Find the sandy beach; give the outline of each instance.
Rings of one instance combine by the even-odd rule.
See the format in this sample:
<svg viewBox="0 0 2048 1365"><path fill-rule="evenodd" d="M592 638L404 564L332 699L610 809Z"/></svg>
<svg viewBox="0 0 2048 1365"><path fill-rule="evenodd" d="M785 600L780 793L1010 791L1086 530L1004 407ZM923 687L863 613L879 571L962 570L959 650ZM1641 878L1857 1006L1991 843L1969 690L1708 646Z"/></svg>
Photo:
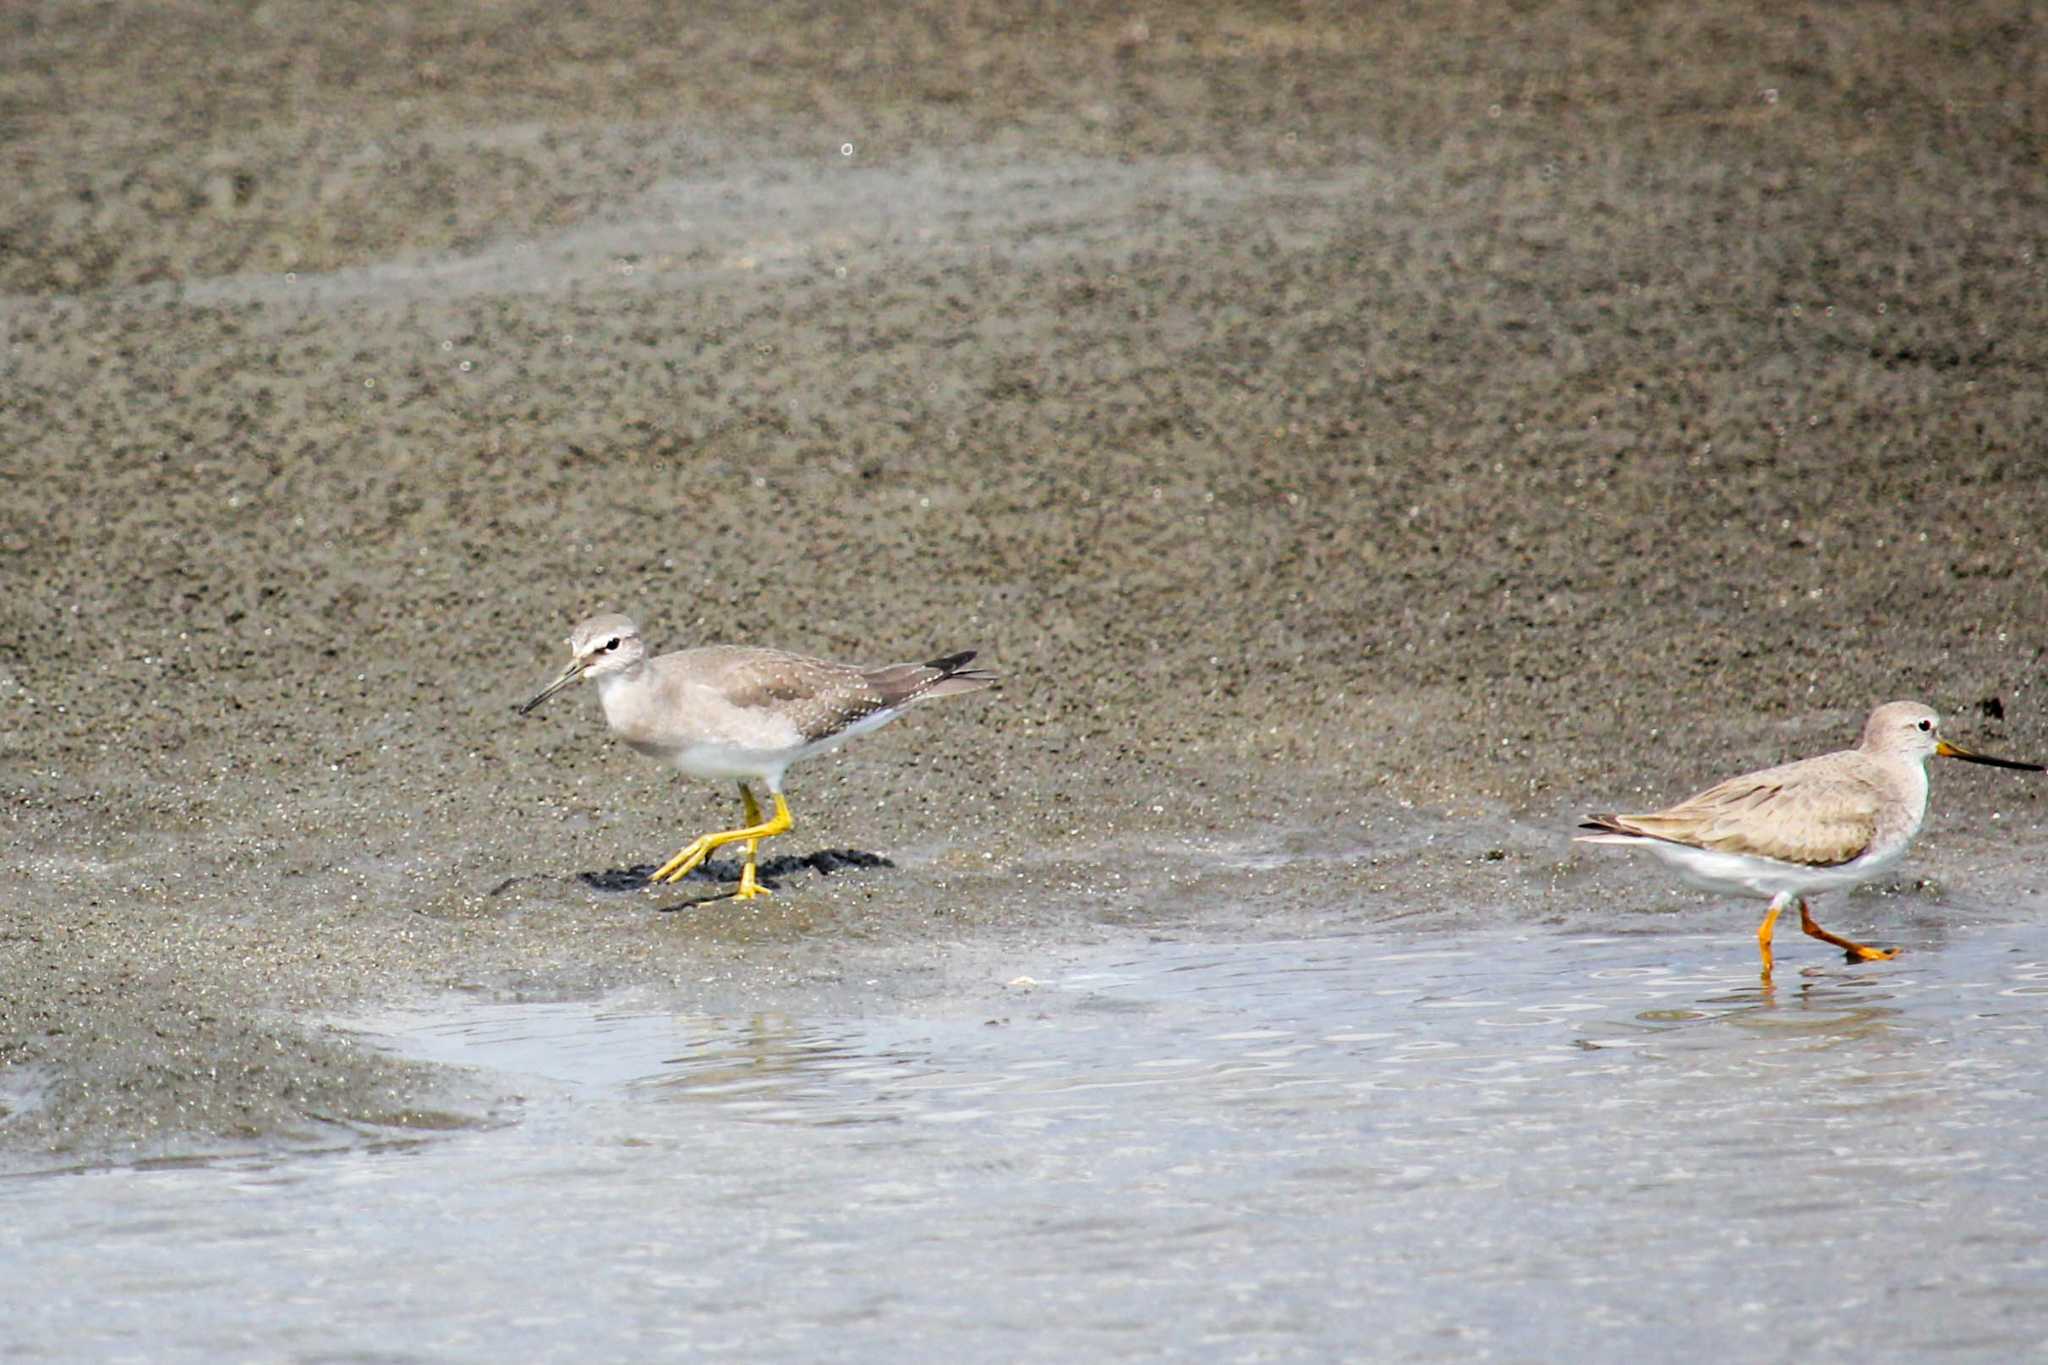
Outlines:
<svg viewBox="0 0 2048 1365"><path fill-rule="evenodd" d="M323 1024L335 1012L457 992L557 999L627 986L667 989L706 1008L1000 990L1019 945L1174 932L1305 934L1396 920L1435 933L1688 915L1744 956L1755 919L1567 841L1580 812L1672 800L1727 772L1849 744L1874 703L1925 699L1972 748L2048 757L2048 350L2040 35L2023 3L1898 10L1660 4L1632 11L1068 6L739 7L418 5L366 11L279 0L256 7L18 6L0 23L0 702L0 1143L34 1164L473 1121L494 1103L460 1077L365 1050ZM632 613L656 648L738 640L875 663L978 648L1001 690L930 707L791 777L796 829L768 855L854 850L888 865L786 869L772 900L676 909L715 883L649 893L629 877L735 813L729 789L686 781L612 742L585 691L513 713L560 665L570 622L599 609ZM2039 900L2048 785L1938 764L1929 827L1889 888L1938 918L1946 891ZM1827 920L1851 932L1869 890Z"/></svg>

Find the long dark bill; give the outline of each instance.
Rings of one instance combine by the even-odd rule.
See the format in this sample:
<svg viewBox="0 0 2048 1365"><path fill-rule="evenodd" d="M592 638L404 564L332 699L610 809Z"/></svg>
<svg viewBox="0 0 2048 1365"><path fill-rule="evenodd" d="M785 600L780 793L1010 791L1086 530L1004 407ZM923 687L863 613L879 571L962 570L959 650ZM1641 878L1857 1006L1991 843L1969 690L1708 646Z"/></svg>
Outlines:
<svg viewBox="0 0 2048 1365"><path fill-rule="evenodd" d="M518 708L518 714L523 716L530 713L549 698L581 678L583 667L583 660L572 660L547 686Z"/></svg>
<svg viewBox="0 0 2048 1365"><path fill-rule="evenodd" d="M1938 755L1983 765L2016 770L2037 772L2046 770L2043 765L1982 755L1962 749L1944 740L1938 740L1935 751Z"/></svg>

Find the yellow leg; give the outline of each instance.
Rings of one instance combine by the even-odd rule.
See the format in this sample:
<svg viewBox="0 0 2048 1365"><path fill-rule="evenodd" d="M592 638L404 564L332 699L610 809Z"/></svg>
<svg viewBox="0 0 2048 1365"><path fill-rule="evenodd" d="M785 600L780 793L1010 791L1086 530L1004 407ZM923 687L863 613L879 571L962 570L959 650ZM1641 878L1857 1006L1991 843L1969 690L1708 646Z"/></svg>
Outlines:
<svg viewBox="0 0 2048 1365"><path fill-rule="evenodd" d="M747 842L745 859L741 881L733 895L733 899L744 900L771 893L757 883L757 856L759 839L751 839ZM743 818L749 826L761 824L761 813L749 786L743 782L739 785L743 806Z"/></svg>
<svg viewBox="0 0 2048 1365"><path fill-rule="evenodd" d="M745 841L757 846L759 840L781 834L793 827L793 821L781 793L772 793L775 809L774 816L764 822L752 824L745 828L716 832L702 836L680 851L649 878L651 883L676 882L700 865L713 851L730 843ZM758 887L746 895L759 894ZM752 849L748 864L752 865Z"/></svg>
<svg viewBox="0 0 2048 1365"><path fill-rule="evenodd" d="M1851 962L1895 959L1899 952L1898 948L1884 949L1872 948L1833 934L1825 930L1814 921L1803 899L1800 904L1803 933L1845 950L1845 958Z"/></svg>
<svg viewBox="0 0 2048 1365"><path fill-rule="evenodd" d="M1763 977L1767 979L1772 975L1774 963L1772 945L1775 924L1783 907L1775 898L1757 930L1757 937L1761 958Z"/></svg>

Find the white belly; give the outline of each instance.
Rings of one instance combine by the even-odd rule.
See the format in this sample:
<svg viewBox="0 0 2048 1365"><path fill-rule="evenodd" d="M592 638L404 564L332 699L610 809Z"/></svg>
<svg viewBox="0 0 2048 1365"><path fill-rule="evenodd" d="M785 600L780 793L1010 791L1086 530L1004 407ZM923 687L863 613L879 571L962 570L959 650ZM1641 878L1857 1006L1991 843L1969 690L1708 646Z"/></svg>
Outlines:
<svg viewBox="0 0 2048 1365"><path fill-rule="evenodd" d="M1631 840L1631 846L1646 849L1675 869L1687 884L1710 892L1770 898L1780 894L1813 895L1852 886L1884 873L1901 860L1907 843L1903 840L1886 849L1873 850L1850 862L1830 867L1812 867L1753 855L1702 849L1661 840Z"/></svg>
<svg viewBox="0 0 2048 1365"><path fill-rule="evenodd" d="M878 728L901 714L896 710L883 710L864 718L841 732L824 740L777 748L763 748L705 741L678 747L633 745L639 751L667 760L685 774L702 779L759 780L772 792L781 792L784 773L791 764L835 748L850 739Z"/></svg>

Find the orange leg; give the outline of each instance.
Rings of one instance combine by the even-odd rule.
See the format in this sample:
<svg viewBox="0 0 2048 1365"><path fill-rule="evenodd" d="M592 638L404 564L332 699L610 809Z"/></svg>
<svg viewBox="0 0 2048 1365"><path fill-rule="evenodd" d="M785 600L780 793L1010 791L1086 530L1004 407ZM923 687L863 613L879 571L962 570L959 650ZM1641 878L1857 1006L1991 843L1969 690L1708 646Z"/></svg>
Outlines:
<svg viewBox="0 0 2048 1365"><path fill-rule="evenodd" d="M1762 976L1767 980L1771 977L1774 963L1772 947L1775 924L1783 908L1782 898L1774 898L1757 931L1757 937L1762 967Z"/></svg>
<svg viewBox="0 0 2048 1365"><path fill-rule="evenodd" d="M1810 936L1841 948L1845 951L1845 957L1848 962L1886 960L1895 958L1900 950L1896 948L1880 949L1860 944L1826 931L1814 921L1803 899L1800 904L1803 932Z"/></svg>

